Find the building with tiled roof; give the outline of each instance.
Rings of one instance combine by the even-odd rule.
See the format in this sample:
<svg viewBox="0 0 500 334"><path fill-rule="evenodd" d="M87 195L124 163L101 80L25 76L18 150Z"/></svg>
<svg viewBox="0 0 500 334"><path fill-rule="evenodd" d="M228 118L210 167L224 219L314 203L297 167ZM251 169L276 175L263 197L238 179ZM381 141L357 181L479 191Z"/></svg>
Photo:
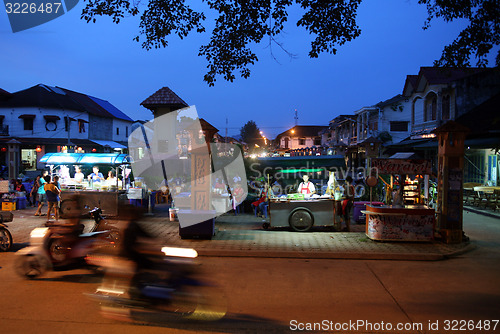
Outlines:
<svg viewBox="0 0 500 334"><path fill-rule="evenodd" d="M175 110L183 108L190 106L184 101L174 92L168 87L163 87L157 91L143 101L141 105L150 110L155 114L155 117L158 117L157 113L161 113L161 114Z"/></svg>
<svg viewBox="0 0 500 334"><path fill-rule="evenodd" d="M277 149L286 149L293 150L309 148L314 146L321 147L321 132L329 127L325 126L311 126L297 125L292 128L277 135L275 141L278 145Z"/></svg>
<svg viewBox="0 0 500 334"><path fill-rule="evenodd" d="M44 153L67 151L94 152L105 152L117 149L126 149L128 136L131 130L133 120L107 101L78 92L63 88L41 84L13 93L0 93L4 98L0 98L0 163L4 164L6 157L5 151L6 143L10 140L15 139L21 143L21 159L25 170L34 170L43 168L44 164L38 164L39 160Z"/></svg>
<svg viewBox="0 0 500 334"><path fill-rule="evenodd" d="M421 67L417 75L407 76L403 89L402 95L409 101L411 110L409 122L412 135L426 135L448 120L452 120L467 112L496 94L500 92L500 68L455 68Z"/></svg>

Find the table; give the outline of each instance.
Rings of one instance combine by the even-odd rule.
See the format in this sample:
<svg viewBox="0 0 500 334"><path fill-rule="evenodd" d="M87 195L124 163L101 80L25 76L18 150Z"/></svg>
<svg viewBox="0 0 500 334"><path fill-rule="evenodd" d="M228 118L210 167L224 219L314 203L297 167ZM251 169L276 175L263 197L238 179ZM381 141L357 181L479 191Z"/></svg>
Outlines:
<svg viewBox="0 0 500 334"><path fill-rule="evenodd" d="M494 193L495 190L500 190L500 187L498 186L478 186L473 188L473 190L477 192L477 191L481 192L490 193Z"/></svg>

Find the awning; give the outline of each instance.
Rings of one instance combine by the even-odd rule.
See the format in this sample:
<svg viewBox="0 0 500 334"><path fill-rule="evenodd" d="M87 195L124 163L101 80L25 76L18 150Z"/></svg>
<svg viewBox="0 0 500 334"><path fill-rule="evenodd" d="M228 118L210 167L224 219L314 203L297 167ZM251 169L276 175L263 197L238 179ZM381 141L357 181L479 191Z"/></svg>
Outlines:
<svg viewBox="0 0 500 334"><path fill-rule="evenodd" d="M24 114L22 115L21 115L17 118L24 119L33 119L37 116L33 114Z"/></svg>
<svg viewBox="0 0 500 334"><path fill-rule="evenodd" d="M130 157L125 154L99 153L47 153L40 159L40 163L43 163L51 165L70 164L84 164L107 165L115 165L130 164Z"/></svg>
<svg viewBox="0 0 500 334"><path fill-rule="evenodd" d="M292 168L299 169L322 168L338 168L342 169L346 167L344 157L339 155L329 155L325 156L305 156L283 157L278 157L258 158L255 162L257 163L253 168L260 170L267 168L276 169L281 169Z"/></svg>
<svg viewBox="0 0 500 334"><path fill-rule="evenodd" d="M99 140L95 140L91 139L91 141L101 146L106 147L115 148L126 149L127 147L119 143L113 141Z"/></svg>

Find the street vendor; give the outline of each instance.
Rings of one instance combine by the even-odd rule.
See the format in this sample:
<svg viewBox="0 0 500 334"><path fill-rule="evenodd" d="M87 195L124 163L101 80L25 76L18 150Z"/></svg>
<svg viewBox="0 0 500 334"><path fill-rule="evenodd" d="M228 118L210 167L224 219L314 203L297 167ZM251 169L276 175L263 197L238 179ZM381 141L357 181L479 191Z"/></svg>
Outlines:
<svg viewBox="0 0 500 334"><path fill-rule="evenodd" d="M99 172L99 168L96 166L94 166L93 169L93 173L91 173L88 177L88 179L93 181L94 182L99 182L104 181L104 177L102 173Z"/></svg>
<svg viewBox="0 0 500 334"><path fill-rule="evenodd" d="M298 187L298 193L303 194L307 197L309 197L317 192L313 183L309 181L309 176L306 174L304 174L303 177L303 182L300 183Z"/></svg>
<svg viewBox="0 0 500 334"><path fill-rule="evenodd" d="M82 183L84 179L85 176L84 175L81 171L81 170L80 166L75 166L75 168L74 181L78 183Z"/></svg>

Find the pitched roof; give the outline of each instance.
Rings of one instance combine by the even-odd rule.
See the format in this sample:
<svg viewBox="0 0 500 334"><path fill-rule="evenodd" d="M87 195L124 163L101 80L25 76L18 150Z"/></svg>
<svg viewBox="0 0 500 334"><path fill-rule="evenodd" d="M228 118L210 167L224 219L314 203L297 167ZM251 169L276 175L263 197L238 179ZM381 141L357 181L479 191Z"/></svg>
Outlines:
<svg viewBox="0 0 500 334"><path fill-rule="evenodd" d="M12 96L12 94L0 88L0 100L5 100Z"/></svg>
<svg viewBox="0 0 500 334"><path fill-rule="evenodd" d="M85 94L58 87L54 87L42 84L11 94L10 98L3 101L0 98L0 107L39 107L70 110L81 111L97 116L109 118L117 118L133 122L130 118L107 101L92 97Z"/></svg>
<svg viewBox="0 0 500 334"><path fill-rule="evenodd" d="M100 106L110 113L116 118L117 118L128 121L133 122L133 120L113 105L108 101L104 100L92 96L88 96Z"/></svg>
<svg viewBox="0 0 500 334"><path fill-rule="evenodd" d="M24 90L13 93L11 98L5 101L0 101L0 107L38 107L73 110L80 111L85 111L85 108L70 97L66 93L59 89L45 85L40 84Z"/></svg>
<svg viewBox="0 0 500 334"><path fill-rule="evenodd" d="M103 108L93 101L88 95L62 88L58 87L78 103L83 106L85 110L90 114L97 116L104 117L113 117L113 115L108 112Z"/></svg>
<svg viewBox="0 0 500 334"><path fill-rule="evenodd" d="M376 104L375 106L380 108L385 106L394 104L394 103L399 101L405 98L401 95L399 94L391 98L384 101L382 101Z"/></svg>
<svg viewBox="0 0 500 334"><path fill-rule="evenodd" d="M184 101L168 87L163 87L150 96L141 103L141 105L149 109L161 106L168 106L177 109L188 107L188 104Z"/></svg>
<svg viewBox="0 0 500 334"><path fill-rule="evenodd" d="M445 67L421 67L419 71L418 75L408 75L406 79L403 91L403 96L409 96L416 91L423 91L426 85L444 84L456 81L484 72L493 70L493 68L467 68Z"/></svg>
<svg viewBox="0 0 500 334"><path fill-rule="evenodd" d="M276 139L282 137L282 136L299 137L318 137L320 132L324 129L329 128L326 126L301 126L297 125L290 129L277 135Z"/></svg>
<svg viewBox="0 0 500 334"><path fill-rule="evenodd" d="M358 117L355 115L338 115L338 116L331 120L330 123L338 122L337 123L344 121L346 119L350 119L354 120Z"/></svg>

